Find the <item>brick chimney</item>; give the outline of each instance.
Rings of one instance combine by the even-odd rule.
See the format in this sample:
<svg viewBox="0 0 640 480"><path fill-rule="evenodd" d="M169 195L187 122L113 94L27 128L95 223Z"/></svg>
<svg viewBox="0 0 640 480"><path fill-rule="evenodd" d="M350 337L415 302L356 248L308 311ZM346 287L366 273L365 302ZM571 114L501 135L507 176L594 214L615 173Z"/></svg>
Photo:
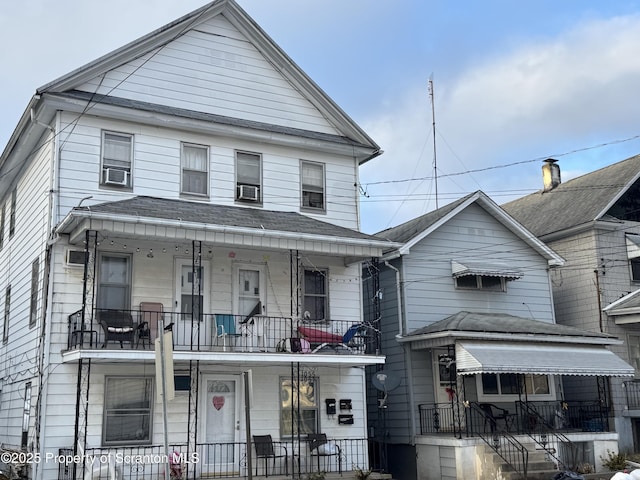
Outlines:
<svg viewBox="0 0 640 480"><path fill-rule="evenodd" d="M552 190L556 187L561 183L560 169L558 163L557 165L557 160L549 158L549 159L544 160L544 163L542 167L543 181L543 192L548 192Z"/></svg>

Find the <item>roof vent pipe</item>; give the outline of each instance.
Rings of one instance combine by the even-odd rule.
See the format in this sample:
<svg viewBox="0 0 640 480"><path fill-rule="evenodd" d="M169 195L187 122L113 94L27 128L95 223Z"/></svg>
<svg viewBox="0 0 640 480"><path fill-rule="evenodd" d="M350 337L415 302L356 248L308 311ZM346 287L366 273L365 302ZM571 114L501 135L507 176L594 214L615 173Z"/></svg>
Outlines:
<svg viewBox="0 0 640 480"><path fill-rule="evenodd" d="M549 159L544 160L544 163L542 167L543 179L543 192L548 192L552 190L561 184L560 169L557 160L549 158Z"/></svg>

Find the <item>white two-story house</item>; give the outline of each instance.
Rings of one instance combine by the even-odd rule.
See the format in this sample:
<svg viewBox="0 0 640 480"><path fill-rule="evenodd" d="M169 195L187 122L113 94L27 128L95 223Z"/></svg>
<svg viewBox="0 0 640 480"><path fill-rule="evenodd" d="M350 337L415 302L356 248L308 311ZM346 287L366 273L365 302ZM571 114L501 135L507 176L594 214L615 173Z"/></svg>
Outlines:
<svg viewBox="0 0 640 480"><path fill-rule="evenodd" d="M381 255L391 242L359 232L358 166L380 155L380 148L266 34L233 0L217 0L36 90L0 158L0 301L2 312L0 435L1 445L40 455L30 466L31 478L160 478L168 468L173 478L217 477L348 470L369 468L364 366L383 363L376 323L365 324L362 317L361 262ZM85 455L80 462L60 462L59 454ZM166 451L181 454L163 460Z"/></svg>

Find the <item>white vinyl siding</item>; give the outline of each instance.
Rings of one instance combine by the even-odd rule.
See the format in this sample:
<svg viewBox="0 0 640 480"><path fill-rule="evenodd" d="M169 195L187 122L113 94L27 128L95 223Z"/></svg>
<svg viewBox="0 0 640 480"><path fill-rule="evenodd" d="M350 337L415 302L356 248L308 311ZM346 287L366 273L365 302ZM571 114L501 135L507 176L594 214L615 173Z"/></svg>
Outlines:
<svg viewBox="0 0 640 480"><path fill-rule="evenodd" d="M208 160L209 156L207 147L187 144L182 144L182 158L181 158L182 172L181 193L205 196L208 196Z"/></svg>
<svg viewBox="0 0 640 480"><path fill-rule="evenodd" d="M339 134L312 103L307 100L291 82L275 69L272 60L264 57L237 29L221 15L197 26L197 30L188 31L161 48L116 68L78 88L84 91L157 104L294 128L331 134Z"/></svg>

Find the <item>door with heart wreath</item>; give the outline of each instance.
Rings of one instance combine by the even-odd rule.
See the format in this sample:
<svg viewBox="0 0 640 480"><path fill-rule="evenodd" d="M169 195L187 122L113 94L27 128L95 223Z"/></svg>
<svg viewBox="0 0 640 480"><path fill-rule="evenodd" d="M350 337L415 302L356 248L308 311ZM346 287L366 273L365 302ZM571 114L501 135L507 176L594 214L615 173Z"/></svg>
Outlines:
<svg viewBox="0 0 640 480"><path fill-rule="evenodd" d="M207 375L202 378L205 395L203 402L204 443L208 445L204 447L203 469L218 472L237 473L239 467L237 442L239 441L240 425L238 388L239 378L233 376Z"/></svg>

